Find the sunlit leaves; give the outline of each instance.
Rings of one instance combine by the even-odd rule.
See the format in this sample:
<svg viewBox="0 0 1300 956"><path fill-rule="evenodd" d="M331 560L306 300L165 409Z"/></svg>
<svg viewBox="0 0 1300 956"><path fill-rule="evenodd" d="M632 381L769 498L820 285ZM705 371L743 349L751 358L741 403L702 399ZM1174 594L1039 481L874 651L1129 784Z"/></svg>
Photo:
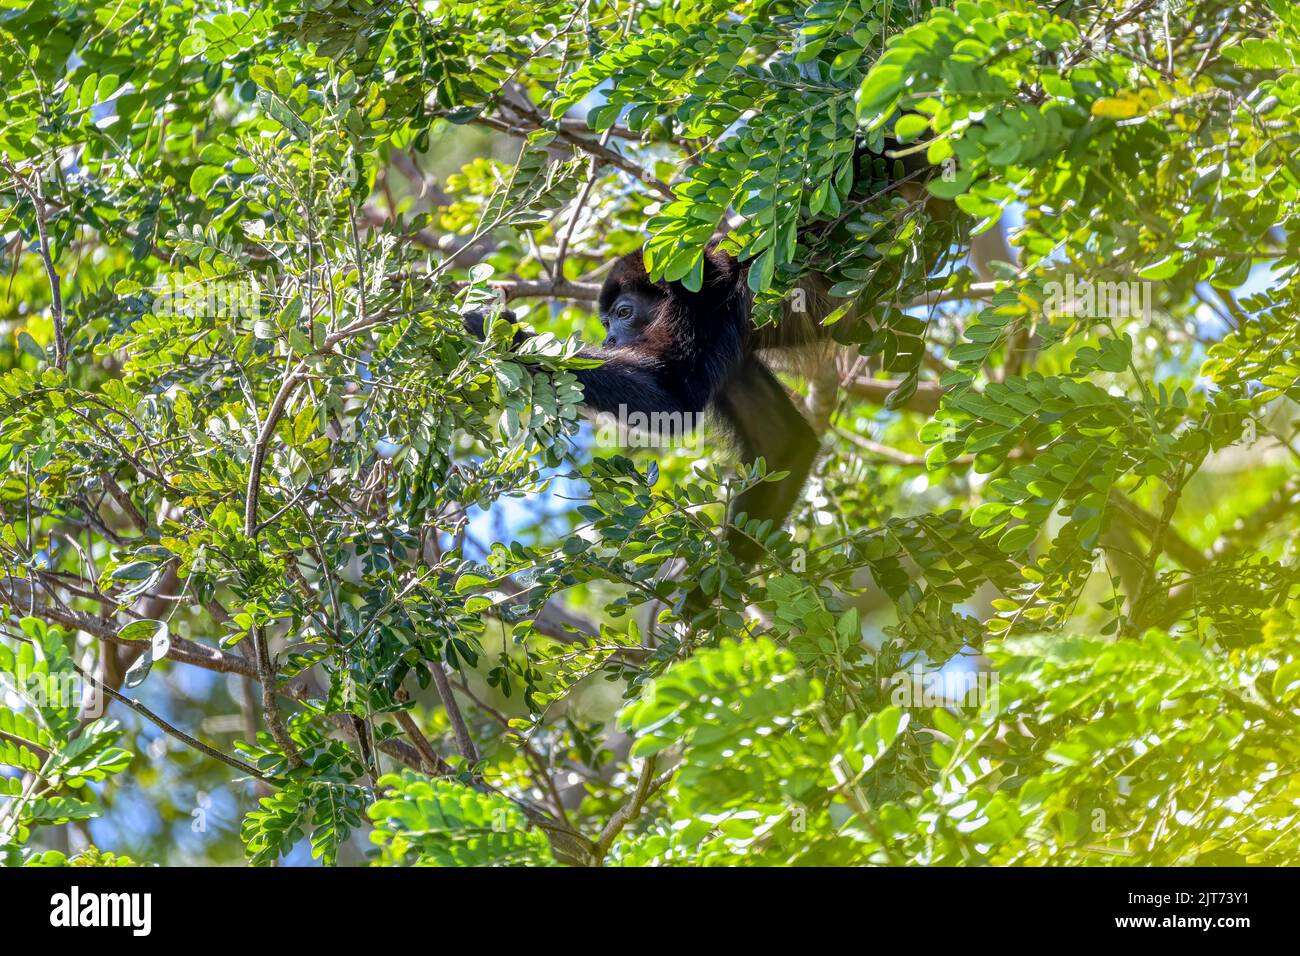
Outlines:
<svg viewBox="0 0 1300 956"><path fill-rule="evenodd" d="M127 768L132 754L116 746L122 732L115 721L100 719L81 724L79 718L85 687L65 647L65 634L32 617L20 621L23 638L14 650L0 644L0 688L18 708L0 705L0 788L0 810L4 810L4 821L0 826L0 851L25 844L32 828L98 816L101 809L87 783L100 781Z"/></svg>
<svg viewBox="0 0 1300 956"><path fill-rule="evenodd" d="M386 796L372 804L369 812L376 825L371 838L382 850L382 862L392 865L475 866L490 865L544 865L552 861L546 835L531 826L517 806L498 794L476 791L461 784L404 771L381 778L380 786L386 788Z"/></svg>
<svg viewBox="0 0 1300 956"><path fill-rule="evenodd" d="M0 172L9 331L0 346L0 589L15 619L0 644L0 670L40 680L5 695L0 724L5 861L59 864L38 827L86 818L128 761L112 722L81 723L80 698L32 693L120 650L129 695L189 694L167 717L264 774L256 802L235 768L176 746L131 782L185 826L173 773L244 802L198 844L141 835L141 859L199 850L267 865L279 859L452 865L555 862L557 816L589 838L643 796L604 859L625 864L1294 862L1296 728L1294 403L1296 399L1298 25L1288 5L1183 5L1171 47L1158 5L1048 6L1019 2L592 5L491 0L392 7L324 0L292 18L201 5L18 7L0 17L0 149L48 200L46 226L63 295L69 368L54 369L53 298L31 193ZM800 293L835 300L825 323L845 350L781 382L822 430L820 458L788 524L724 518L729 501L775 477L757 461L736 471L723 435L706 425L689 448L622 447L579 415L583 305L517 294L599 281L605 261L644 245L655 275L698 287L712 243L742 259L760 327ZM241 675L258 635L269 638L284 734L249 733L236 678L179 684L209 654ZM997 679L996 695L910 699L905 690L945 671ZM478 754L471 760L432 681L445 674ZM967 261L969 241L1008 221L1012 248ZM736 533L753 537L763 556L743 567L724 545ZM483 343L463 332L459 312L491 310ZM1142 296L1088 298L1070 277ZM41 614L86 626L75 634L39 624ZM610 731L620 706L632 756ZM122 711L151 749L153 728Z"/></svg>

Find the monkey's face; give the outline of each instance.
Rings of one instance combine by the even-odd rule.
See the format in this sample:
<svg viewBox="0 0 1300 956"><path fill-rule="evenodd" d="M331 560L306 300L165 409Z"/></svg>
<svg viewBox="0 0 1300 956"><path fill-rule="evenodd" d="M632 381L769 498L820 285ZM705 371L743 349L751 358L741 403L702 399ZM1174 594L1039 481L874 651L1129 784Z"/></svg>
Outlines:
<svg viewBox="0 0 1300 956"><path fill-rule="evenodd" d="M659 304L659 297L637 288L625 288L600 308L600 319L606 330L605 347L609 348L634 346L639 343L646 328L654 320Z"/></svg>

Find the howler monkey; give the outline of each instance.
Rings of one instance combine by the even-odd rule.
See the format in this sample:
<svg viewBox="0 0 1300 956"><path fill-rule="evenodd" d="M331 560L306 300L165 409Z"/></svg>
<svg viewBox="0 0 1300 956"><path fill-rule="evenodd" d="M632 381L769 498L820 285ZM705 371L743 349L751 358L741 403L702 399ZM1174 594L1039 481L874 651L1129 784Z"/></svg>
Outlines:
<svg viewBox="0 0 1300 956"><path fill-rule="evenodd" d="M703 284L696 293L675 282L653 282L647 276L640 251L620 258L608 275L598 298L600 320L608 332L603 347L582 349L580 356L604 360L601 366L573 370L584 392L584 404L596 411L614 413L669 413L688 424L710 409L735 437L741 458L748 463L763 456L769 472L789 472L780 482L763 482L742 493L733 504L728 542L736 559L750 563L762 553L759 543L741 529L741 516L769 522L760 535L784 521L805 482L819 446L817 436L758 353L762 350L810 344L807 322L777 324L756 330L750 321L751 303L743 267L725 253L710 249L705 258ZM485 313L478 309L463 316L467 330L482 338ZM513 312L502 313L513 322Z"/></svg>
<svg viewBox="0 0 1300 956"><path fill-rule="evenodd" d="M823 283L813 278L801 287L804 310L798 313L788 305L781 321L758 328L751 321L753 301L746 282L746 267L715 247L705 252L702 287L693 292L678 282L651 281L639 251L620 258L609 273L598 296L599 317L608 334L602 347L582 349L580 356L603 360L603 365L574 371L583 389L585 406L604 412L692 414L686 422L711 409L734 436L745 463L763 457L769 472L789 472L782 481L759 483L733 501L727 543L738 560L750 564L762 554L761 539L786 518L802 488L818 451L819 439L764 360L778 350L804 350L831 337L820 321L838 304L826 296ZM466 329L482 339L485 311L476 309L462 316ZM519 331L516 343L527 336ZM502 313L513 323L514 314Z"/></svg>

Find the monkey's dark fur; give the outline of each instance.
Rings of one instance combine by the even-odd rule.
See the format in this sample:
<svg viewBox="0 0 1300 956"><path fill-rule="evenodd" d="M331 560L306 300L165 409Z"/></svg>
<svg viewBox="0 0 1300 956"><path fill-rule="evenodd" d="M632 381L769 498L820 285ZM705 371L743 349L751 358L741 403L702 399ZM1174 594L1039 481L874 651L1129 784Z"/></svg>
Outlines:
<svg viewBox="0 0 1300 956"><path fill-rule="evenodd" d="M689 415L688 423L707 410L713 411L734 436L744 462L764 457L769 472L789 472L780 482L763 482L742 494L733 503L728 541L736 559L750 564L763 553L759 539L786 519L806 479L820 444L814 432L766 363L779 352L808 354L816 345L829 346L829 331L820 323L836 305L826 296L825 283L813 278L801 285L806 308L797 314L788 308L782 320L757 329L751 323L752 299L746 283L746 267L714 247L705 253L701 290L692 292L678 282L651 281L638 251L618 259L604 282L598 300L599 314L608 334L604 347L583 349L581 356L604 360L600 367L576 370L587 406L601 412ZM482 338L484 314L478 310L464 315L466 329ZM751 536L743 530L742 514L762 523ZM850 314L839 328L851 326L856 318Z"/></svg>
<svg viewBox="0 0 1300 956"><path fill-rule="evenodd" d="M752 303L743 266L721 251L707 251L701 289L694 293L677 282L650 281L640 251L620 258L605 280L598 301L600 316L609 333L605 347L582 349L582 357L603 359L601 367L575 370L588 407L601 412L689 415L688 422L711 410L734 437L741 458L748 463L763 456L769 472L789 471L784 481L760 483L737 498L732 509L733 522L742 514L768 523L763 534L785 519L805 481L819 447L816 435L758 353L763 350L803 346L812 343L808 321L781 322L756 331L750 320ZM760 544L733 524L728 541L738 560L753 562L761 553ZM465 315L466 329L481 337L484 314L479 310Z"/></svg>

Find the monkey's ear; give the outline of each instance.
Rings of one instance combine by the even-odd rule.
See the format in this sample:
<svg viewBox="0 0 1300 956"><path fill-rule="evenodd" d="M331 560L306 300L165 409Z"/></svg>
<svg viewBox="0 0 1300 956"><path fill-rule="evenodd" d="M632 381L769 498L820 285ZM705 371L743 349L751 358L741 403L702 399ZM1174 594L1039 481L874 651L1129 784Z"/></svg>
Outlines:
<svg viewBox="0 0 1300 956"><path fill-rule="evenodd" d="M650 282L645 268L642 250L638 249L617 259L607 275L599 293L597 301L598 309L602 312L608 311L616 299L625 292L634 291L650 294L663 294L663 285Z"/></svg>
<svg viewBox="0 0 1300 956"><path fill-rule="evenodd" d="M621 256L611 274L616 276L623 282L628 284L642 282L648 282L648 274L645 266L643 250L639 249Z"/></svg>
<svg viewBox="0 0 1300 956"><path fill-rule="evenodd" d="M727 296L744 283L744 268L734 257L714 246L705 251L702 263L703 271L700 294Z"/></svg>

